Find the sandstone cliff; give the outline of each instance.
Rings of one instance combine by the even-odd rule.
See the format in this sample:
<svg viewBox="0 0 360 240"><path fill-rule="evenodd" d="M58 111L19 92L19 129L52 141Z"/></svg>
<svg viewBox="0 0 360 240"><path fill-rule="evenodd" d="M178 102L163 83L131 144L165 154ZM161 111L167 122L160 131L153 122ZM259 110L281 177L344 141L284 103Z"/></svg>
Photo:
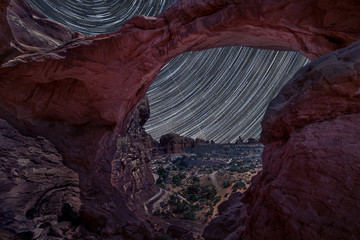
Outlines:
<svg viewBox="0 0 360 240"><path fill-rule="evenodd" d="M360 38L360 5L357 1L311 0L300 1L250 0L209 0L205 1L179 0L158 17L136 17L127 22L118 32L85 38L47 19L28 5L26 1L6 0L0 2L0 64L0 116L22 133L34 137L26 141L42 136L52 143L61 155L55 162L70 176L56 175L61 183L70 177L78 188L81 205L78 215L83 227L78 238L90 236L121 239L153 239L149 224L143 221L140 207L134 204L137 191L142 197L151 193L142 186L151 186L153 181L146 167L149 139L140 130L134 136L131 122L140 126L130 115L137 116L135 106L145 95L147 89L165 63L181 52L223 46L240 45L272 49L296 50L313 59L348 45ZM264 129L262 140L265 145L264 158L264 171L255 179L255 183L242 199L245 204L240 212L245 224L230 236L251 239L280 239L288 236L294 239L320 238L325 239L358 238L358 222L354 217L358 212L359 189L357 182L359 140L358 127L359 58L358 43L317 60L306 68L300 71L272 104L263 125ZM47 212L37 211L28 213L34 227L23 231L35 233L38 212L43 217L49 216L50 225L42 225L43 229L55 228L52 222L63 210ZM26 212L35 206L27 206L24 210L11 210L15 214L5 217L14 220L19 213L26 222ZM14 225L6 223L6 234L13 234ZM8 168L1 177L10 184ZM14 169L20 167L5 157L6 166L14 164ZM66 201L59 201L56 206L65 206ZM70 211L77 214L77 207ZM71 201L78 202L75 195ZM36 156L44 154L39 150ZM5 192L11 189L2 187ZM45 186L51 188L52 182Z"/></svg>
<svg viewBox="0 0 360 240"><path fill-rule="evenodd" d="M49 236L70 238L78 231L79 221L80 221L79 214L81 206L79 183L79 176L75 172L64 165L61 156L50 142L41 137L33 138L23 136L13 128L5 120L0 120L0 231L0 239L17 239L17 237L25 239L45 239Z"/></svg>
<svg viewBox="0 0 360 240"><path fill-rule="evenodd" d="M282 239L360 239L359 205L360 195L359 175L360 137L360 40L348 47L326 55L314 61L299 71L270 104L262 123L263 127L262 141L265 145L263 156L263 171L255 177L251 186L240 201L216 220L211 223L205 231L204 235L206 239ZM229 222L229 216L233 217L235 213L239 217L225 226L218 223Z"/></svg>
<svg viewBox="0 0 360 240"><path fill-rule="evenodd" d="M184 137L174 133L170 133L161 136L160 139L159 143L157 147L159 149L159 153L162 154L174 154L185 153L186 148L195 148L197 143L196 144L196 140L193 139L188 137Z"/></svg>
<svg viewBox="0 0 360 240"><path fill-rule="evenodd" d="M139 212L140 214L144 211L142 203L160 189L155 186L155 181L149 163L152 156L153 146L155 141L144 130L143 126L148 118L149 118L150 110L147 98L145 96L137 105L127 120L126 134L117 138L116 146L117 146L111 165L112 170L111 171L112 175L111 178L112 185L116 186L126 197L131 210Z"/></svg>
<svg viewBox="0 0 360 240"><path fill-rule="evenodd" d="M257 177L254 186L245 197L244 202L249 203L248 212L247 233L252 238L265 239L264 231L275 239L360 239L359 203L360 197L360 176L359 172L360 146L360 40L348 47L321 57L299 71L270 104L262 124L264 129L262 136L262 140L266 147L263 154L264 171ZM258 231L261 225L263 231Z"/></svg>
<svg viewBox="0 0 360 240"><path fill-rule="evenodd" d="M148 117L149 109L146 97L134 109L130 115L126 135L117 137L115 143L116 149L111 162L104 166L84 166L88 170L83 173L94 177L86 180L87 185L79 184L79 176L76 172L65 166L61 156L51 143L41 137L31 138L22 135L3 120L0 121L0 239L93 239L114 237L128 239L133 237L137 239L153 239L154 237L150 224L141 220L145 214L142 202L154 195L157 191L149 164L151 153L151 137L147 135L142 127ZM111 219L112 214L119 217L115 220ZM101 171L103 167L109 167L107 171ZM110 225L107 221L114 221Z"/></svg>

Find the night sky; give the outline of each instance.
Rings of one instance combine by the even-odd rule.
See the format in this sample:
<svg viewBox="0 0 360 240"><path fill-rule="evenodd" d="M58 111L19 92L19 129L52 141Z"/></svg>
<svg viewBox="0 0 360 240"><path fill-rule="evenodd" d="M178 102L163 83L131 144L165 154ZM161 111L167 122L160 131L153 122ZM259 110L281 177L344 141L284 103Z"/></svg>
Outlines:
<svg viewBox="0 0 360 240"><path fill-rule="evenodd" d="M293 76L296 71L309 61L300 54L293 52L284 52L264 50L241 47L228 47L196 52L185 53L172 60L165 66L149 89L147 94L150 102L151 116L145 126L146 131L158 140L161 135L171 132L194 138L202 138L219 142L234 142L240 135L244 140L250 137L258 138L261 131L260 123L267 106L270 101L280 90L283 85ZM73 30L89 35L117 31L125 21L136 15L154 16L163 11L173 1L163 0L64 0L30 0L31 4L38 8L50 18L62 23Z"/></svg>

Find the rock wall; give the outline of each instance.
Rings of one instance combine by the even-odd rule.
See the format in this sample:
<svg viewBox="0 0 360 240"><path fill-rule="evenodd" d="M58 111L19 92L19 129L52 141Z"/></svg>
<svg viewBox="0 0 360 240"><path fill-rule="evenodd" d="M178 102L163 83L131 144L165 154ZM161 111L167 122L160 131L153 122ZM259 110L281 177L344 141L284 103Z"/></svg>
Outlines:
<svg viewBox="0 0 360 240"><path fill-rule="evenodd" d="M1 0L0 11L2 12L0 20L1 27L0 44L0 64L8 61L19 55L24 54L35 53L48 51L60 46L78 37L82 36L82 34L72 32L64 26L49 19L40 12L32 8L26 2L19 0Z"/></svg>
<svg viewBox="0 0 360 240"><path fill-rule="evenodd" d="M360 239L359 203L360 197L360 176L358 171L360 166L360 56L360 40L348 47L323 56L301 69L270 104L262 124L263 128L262 141L265 145L263 156L263 171L252 180L252 185L241 200L233 209L238 217L237 221L227 225L219 230L219 221L235 216L229 211L211 223L205 231L205 239L233 239L232 237L244 239L327 239ZM213 234L216 229L223 235Z"/></svg>
<svg viewBox="0 0 360 240"><path fill-rule="evenodd" d="M0 120L0 224L0 239L46 239L51 236L55 239L65 238L69 239L78 233L80 220L79 214L81 206L78 174L63 164L63 160L61 156L51 143L41 137L34 138L23 136L13 128L5 120Z"/></svg>
<svg viewBox="0 0 360 240"><path fill-rule="evenodd" d="M154 235L151 224L145 221L145 212L142 203L155 194L158 190L154 183L152 172L149 166L152 138L146 134L142 126L148 117L149 107L145 97L134 109L130 115L126 134L113 136L104 139L112 142L114 155L107 156L99 156L100 162L77 162L71 158L64 161L54 146L42 137L27 137L21 134L4 121L0 119L0 224L0 239L89 239L96 239L100 238L111 239L153 239ZM85 149L77 145L79 153ZM104 154L110 154L107 148ZM71 165L72 170L64 165Z"/></svg>
<svg viewBox="0 0 360 240"><path fill-rule="evenodd" d="M276 239L360 239L359 203L360 197L359 173L360 139L360 40L348 47L321 57L299 71L270 104L262 124L264 129L262 140L266 146L263 155L264 171L258 176L254 186L243 201L249 203L248 211L249 217L247 225L247 233L251 238L268 239L264 232ZM260 232L258 226L263 226Z"/></svg>
<svg viewBox="0 0 360 240"><path fill-rule="evenodd" d="M149 164L152 156L153 146L156 142L151 136L146 133L143 127L150 115L150 110L147 98L145 97L138 103L129 117L125 136L120 136L117 140L116 144L117 148L112 161L111 181L113 185L127 197L127 201L131 210L141 213L145 212L142 203L144 202L160 190L155 185L155 181Z"/></svg>
<svg viewBox="0 0 360 240"><path fill-rule="evenodd" d="M187 137L180 136L179 134L171 133L167 133L169 134L162 135L159 142L158 146L157 146L159 154L178 154L185 153L186 148L194 148L196 147L196 143L194 139Z"/></svg>
<svg viewBox="0 0 360 240"><path fill-rule="evenodd" d="M136 201L138 191L141 197L151 193L141 186L151 186L153 180L147 166L147 148L150 140L141 131L131 130L133 125L142 125L130 115L142 114L133 107L145 96L147 89L163 65L172 58L182 52L224 46L239 45L272 49L297 50L312 59L346 46L360 38L360 5L357 1L313 0L298 1L252 0L209 0L203 1L179 0L158 17L136 17L127 22L118 32L85 38L47 19L28 5L26 1L12 0L0 2L0 65L0 116L24 135L46 137L63 157L64 170L77 173L81 206L78 214L83 228L78 238L85 238L86 234L111 239L152 239L149 223L142 221L141 208L131 203ZM332 231L332 236L357 237L357 221L350 222L357 211L358 189L355 171L357 165L358 137L355 121L358 115L358 48L354 45L349 49L340 51L314 62L311 66L321 69L316 71L309 68L296 75L293 85L287 85L285 92L274 101L264 122L263 140L265 144L264 161L264 171L257 177L254 185L242 199L248 205L246 225L233 234L255 239L271 238L278 239L287 235L305 239L308 235L326 239L326 231ZM350 71L349 75L340 75L342 67ZM7 233L13 234L13 226L7 225ZM334 210L335 203L346 207ZM296 235L294 228L305 235ZM337 195L327 192L340 190ZM336 82L328 83L335 76ZM324 79L315 85L316 79ZM297 185L305 184L300 190ZM305 191L297 194L291 191ZM307 205L301 205L303 198ZM51 218L59 215L54 212ZM345 177L344 171L350 172Z"/></svg>

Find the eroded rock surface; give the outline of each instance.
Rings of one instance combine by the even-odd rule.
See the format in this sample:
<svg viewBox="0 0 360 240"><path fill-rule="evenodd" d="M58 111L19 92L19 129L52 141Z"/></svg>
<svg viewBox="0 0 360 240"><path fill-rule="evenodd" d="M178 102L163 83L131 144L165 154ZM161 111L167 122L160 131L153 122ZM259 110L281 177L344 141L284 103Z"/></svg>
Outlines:
<svg viewBox="0 0 360 240"><path fill-rule="evenodd" d="M147 135L142 127L149 111L146 98L140 102L129 116L129 123L125 136L108 134L103 136L103 140L112 141L113 150L104 150L106 154L113 153L107 156L98 156L99 162L81 162L68 156L67 161L63 161L62 157L50 142L41 137L33 138L23 136L3 120L0 120L0 233L0 239L86 239L90 237L94 239L102 238L109 239L153 239L154 235L151 224L145 221L144 215L143 202L157 192L149 163L151 152L151 137ZM79 144L74 146L80 152L85 148ZM70 164L78 173L63 164Z"/></svg>
<svg viewBox="0 0 360 240"><path fill-rule="evenodd" d="M251 203L249 212L251 219L247 226L251 232L251 236L262 236L256 228L257 222L256 218L268 223L268 232L275 237L287 236L292 239L360 239L359 201L360 197L359 173L360 135L360 40L350 46L327 55L316 60L298 72L270 105L263 123L264 131L262 137L265 147L263 155L264 172L257 178L265 180L252 190L247 200ZM254 205L264 206L255 210Z"/></svg>
<svg viewBox="0 0 360 240"><path fill-rule="evenodd" d="M61 156L51 143L41 137L33 138L23 136L13 128L5 120L0 120L0 235L0 239L9 239L13 238L26 239L47 239L52 236L52 239L70 239L77 233L80 220L79 215L81 204L80 198L79 179L78 175L72 170L64 165Z"/></svg>
<svg viewBox="0 0 360 240"><path fill-rule="evenodd" d="M174 133L170 133L161 136L158 147L159 151L163 153L164 154L177 154L184 153L186 148L193 148L197 145L194 139L188 137L184 137Z"/></svg>
<svg viewBox="0 0 360 240"><path fill-rule="evenodd" d="M296 50L313 59L358 40L360 36L360 5L355 1L289 1L246 1L242 0L230 1L220 0L196 1L184 0L178 1L162 14L156 17L135 17L127 22L118 32L74 40L55 48L45 51L39 49L34 52L28 51L14 59L4 62L0 71L2 81L8 80L9 84L4 84L0 92L2 110L29 124L29 118L50 119L75 124L119 125L122 129L126 124L124 120L135 104L144 97L146 91L164 64L182 52L223 46L238 45L275 49ZM16 20L22 15L11 14L14 5L20 3L12 0L7 11L9 25L13 31ZM28 32L39 32L37 22L27 16L25 24ZM9 39L19 39L18 35L6 32ZM58 31L65 34L65 30ZM27 38L26 33L22 37Z"/></svg>
<svg viewBox="0 0 360 240"><path fill-rule="evenodd" d="M32 8L26 2L19 0L3 0L0 6L0 10L2 13L0 19L1 28L0 33L0 62L1 64L8 61L21 54L42 53L57 48L70 41L77 38L82 37L82 34L71 32L69 29L62 25L49 19L36 9Z"/></svg>
<svg viewBox="0 0 360 240"><path fill-rule="evenodd" d="M124 194L131 210L139 212L144 212L143 206L143 202L160 190L155 185L155 181L149 164L152 156L152 146L157 143L146 133L143 126L150 115L150 110L147 98L145 96L137 105L127 121L126 135L118 138L116 144L117 148L112 161L112 184Z"/></svg>
<svg viewBox="0 0 360 240"><path fill-rule="evenodd" d="M270 104L262 124L263 128L262 141L265 146L263 154L263 171L256 176L250 189L245 194L241 202L248 205L237 216L248 215L244 221L232 235L244 239L360 239L360 220L358 216L360 212L360 176L359 172L360 162L360 53L360 40L348 47L326 55L314 61L299 71ZM205 235L210 237L211 227ZM208 237L205 239L225 239ZM229 234L234 229L228 228ZM216 225L217 219L212 224Z"/></svg>
<svg viewBox="0 0 360 240"><path fill-rule="evenodd" d="M220 216L212 220L209 225L205 228L204 232L203 237L208 240L218 240L228 238L232 239L233 236L235 240L240 237L238 235L235 231L241 226L245 225L246 217L247 217L246 206L241 200L243 196L241 192L236 192L231 195L228 200L220 204L218 207L219 214Z"/></svg>

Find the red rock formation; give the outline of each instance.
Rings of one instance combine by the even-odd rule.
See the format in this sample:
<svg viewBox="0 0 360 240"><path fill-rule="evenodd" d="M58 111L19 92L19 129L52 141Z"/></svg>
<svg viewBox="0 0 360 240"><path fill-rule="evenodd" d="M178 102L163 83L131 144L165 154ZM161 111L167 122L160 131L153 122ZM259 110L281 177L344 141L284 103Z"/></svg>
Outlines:
<svg viewBox="0 0 360 240"><path fill-rule="evenodd" d="M207 239L224 239L228 230L228 235L240 237L247 239L360 239L360 224L359 213L360 187L359 162L360 148L360 40L348 47L321 57L299 71L281 91L279 95L270 103L262 124L263 128L262 141L265 145L263 156L263 171L256 176L251 187L245 194L242 202L247 204L247 208L242 206L235 208L239 217L236 232L232 225L222 232L223 237L214 237L213 231L218 228L217 222L225 217L228 212L218 220L210 224L204 235Z"/></svg>
<svg viewBox="0 0 360 240"><path fill-rule="evenodd" d="M124 126L123 120L133 107L143 96L162 66L173 57L185 51L232 45L240 45L273 49L299 50L312 59L354 42L359 38L360 20L360 6L352 1L343 1L338 3L331 1L264 1L235 1L213 0L199 2L186 0L175 3L163 14L155 18L139 16L132 19L118 32L91 37L66 44L53 51L21 56L4 64L0 72L2 77L13 83L2 88L1 95L2 103L12 114L26 121L29 117L48 118L74 124L102 124ZM27 28L36 32L36 26L29 17Z"/></svg>
<svg viewBox="0 0 360 240"><path fill-rule="evenodd" d="M268 239L265 232L274 239L284 239L284 235L291 239L360 239L359 203L360 197L360 176L358 170L360 166L360 64L360 40L350 46L327 55L316 60L298 72L269 106L266 116L263 121L263 129L262 140L266 147L263 154L263 160L264 170L256 179L255 185L247 195L245 202L249 203L248 211L249 217L247 225L247 233L251 238ZM266 221L267 227L262 226ZM263 229L259 231L259 224Z"/></svg>
<svg viewBox="0 0 360 240"><path fill-rule="evenodd" d="M1 1L0 10L2 12L0 21L1 27L0 44L0 64L10 60L19 55L23 54L40 53L48 51L60 46L78 37L82 36L82 34L72 32L64 26L49 19L37 10L32 8L21 0Z"/></svg>
<svg viewBox="0 0 360 240"><path fill-rule="evenodd" d="M358 2L350 0L341 1L327 0L284 1L266 0L210 0L204 1L186 0L178 1L158 17L135 17L116 33L83 38L54 23L44 19L39 13L31 9L25 1L10 0L0 2L0 22L2 26L0 33L0 116L24 133L44 136L55 145L64 158L64 164L74 170L79 176L80 198L82 205L79 213L82 224L106 238L117 235L127 237L151 238L147 224L142 222L129 210L130 206L117 178L121 178L121 161L117 145L119 136L124 137L135 105L143 98L148 87L166 62L181 52L223 46L240 45L273 49L298 50L312 59L349 44L360 38L360 7ZM291 222L287 222L286 215L275 215L282 209L271 210L270 206L276 206L276 200L282 199L281 191L292 185L280 173L277 189L272 195L267 194L265 184L275 177L267 172L275 173L283 166L304 155L304 159L309 159L310 149L322 153L336 145L335 133L345 130L349 141L341 140L342 150L357 146L356 136L349 133L348 127L353 127L354 110L358 105L345 104L357 98L346 100L350 94L357 96L357 90L353 91L358 85L355 78L354 82L334 84L330 93L345 97L327 105L308 100L316 110L305 111L297 118L292 118L291 111L287 114L278 114L284 118L270 117L264 122L265 159L265 169L246 198L249 205L248 212L256 216L271 216L268 230L263 232L279 236L286 233L293 234ZM319 187L314 190L307 188L301 197L314 196L315 202L303 211L321 213L330 204L318 199L327 195L318 193ZM335 139L332 143L325 141L327 148L311 149L298 142L308 136L314 141L318 139ZM249 237L261 236L250 226L263 226L266 222L250 218L245 233ZM311 163L306 162L303 166L313 166L320 174L324 159L318 154ZM328 126L322 125L317 128L323 135L309 135L316 125L307 126L314 119L321 123L326 118ZM319 89L319 102L327 98L320 93L329 85L313 85L314 90ZM319 237L332 223L326 222L323 228L314 230ZM327 217L339 219L335 210L325 211ZM285 127L270 123L273 118L277 121L290 124ZM336 236L344 229L349 233L352 228L345 226L331 236ZM330 106L338 104L344 116L337 115L338 110ZM275 200L263 206L258 205L271 197ZM314 71L309 78L319 77L323 73ZM327 70L336 76L335 66L331 65ZM333 159L343 155L322 155ZM310 230L313 222L305 218ZM343 176L332 168L331 174ZM274 218L281 224L275 229ZM348 172L354 170L344 163ZM291 145L285 145L284 135ZM353 59L353 54L342 60ZM343 197L345 203L354 204ZM276 127L272 132L267 126ZM313 175L309 173L311 186ZM147 169L141 160L142 169ZM296 135L301 128L305 131ZM353 199L359 199L355 192ZM347 157L348 152L340 152ZM113 164L114 158L120 160ZM53 26L57 29L54 36ZM350 182L356 177L351 175Z"/></svg>
<svg viewBox="0 0 360 240"><path fill-rule="evenodd" d="M246 220L247 215L246 210L246 206L242 201L241 203L242 195L239 191L231 195L228 200L220 204L218 207L219 214L220 216L212 220L210 224L204 229L203 237L208 240L216 240L228 238L233 239L238 239L239 237L236 231L239 226L243 226Z"/></svg>
<svg viewBox="0 0 360 240"><path fill-rule="evenodd" d="M147 98L144 98L138 103L127 121L126 134L117 138L116 147L116 151L111 162L111 182L126 198L127 203L130 209L138 213L144 212L143 205L144 200L150 198L154 193L160 191L155 185L155 181L153 177L152 171L149 165L152 155L152 146L155 141L151 136L146 133L143 127L150 115L150 109Z"/></svg>
<svg viewBox="0 0 360 240"><path fill-rule="evenodd" d="M60 154L56 150L53 145L42 137L32 138L23 136L3 120L0 120L0 231L0 239L45 239L49 236L60 237L69 239L79 232L79 215L81 204L80 198L79 179L78 174L63 165L63 161Z"/></svg>
<svg viewBox="0 0 360 240"><path fill-rule="evenodd" d="M188 137L184 137L174 133L170 133L161 136L160 139L158 146L157 145L158 150L158 154L178 154L185 153L186 148L193 148L197 145L194 139Z"/></svg>
<svg viewBox="0 0 360 240"><path fill-rule="evenodd" d="M170 134L163 135L161 136L160 141L160 148L162 148L165 154L173 154L184 153L185 151L185 143L184 138L177 134L173 133L168 133Z"/></svg>

